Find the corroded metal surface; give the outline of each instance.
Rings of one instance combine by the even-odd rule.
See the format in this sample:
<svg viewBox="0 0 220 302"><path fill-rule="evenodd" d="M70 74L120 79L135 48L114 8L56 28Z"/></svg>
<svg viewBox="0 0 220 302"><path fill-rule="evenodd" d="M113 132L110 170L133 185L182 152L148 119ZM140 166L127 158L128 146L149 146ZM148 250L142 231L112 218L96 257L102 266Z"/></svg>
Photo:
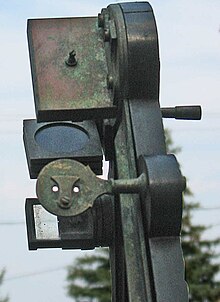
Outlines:
<svg viewBox="0 0 220 302"><path fill-rule="evenodd" d="M117 276L120 272L118 268L121 264L117 256L121 251L121 249L124 249L125 264L126 270L126 276L124 281L128 287L128 294L129 300L125 296L121 297L117 296L121 293L121 282L113 284L116 288L116 296L113 301L134 301L140 302L145 301L151 302L152 298L149 265L146 256L146 246L140 200L137 195L127 195L120 195L120 199L116 205L118 213L120 213L122 224L122 237L120 242L118 239L115 243L116 256L114 269L116 274L116 283L117 281ZM117 174L119 178L132 178L137 177L135 161L135 148L133 143L132 132L130 121L128 101L124 101L123 107L124 109L124 113L122 117L122 121L115 140ZM124 246L122 245L121 241L123 242Z"/></svg>
<svg viewBox="0 0 220 302"><path fill-rule="evenodd" d="M60 216L80 215L93 205L95 198L106 193L115 194L114 203L114 214L116 223L113 239L110 244L112 280L112 301L117 302L137 301L158 302L184 302L188 301L187 287L184 278L184 267L179 233L181 224L183 180L175 158L167 155L159 99L159 51L156 24L151 6L146 2L112 4L99 15L98 22L105 43L107 67L105 61L103 47L98 32L95 18L85 18L29 21L29 43L31 56L36 108L39 119L98 119L103 120L108 116L117 118L110 121L112 154L109 175L115 179L106 181L98 179L89 168L70 160L61 160L50 163L42 169L37 182L37 194L42 205L50 212ZM115 117L115 108L111 103L107 90L111 91L111 99L120 109ZM102 121L99 121L99 133L102 138L108 131L101 131ZM143 193L141 194L117 195L117 193Z"/></svg>
<svg viewBox="0 0 220 302"><path fill-rule="evenodd" d="M95 174L91 170L89 166L85 166L77 161L65 159L59 159L61 160L54 161L45 166L40 173L38 177L36 190L40 202L49 212L58 216L74 216L82 213L93 206L95 199L106 192L111 192L111 184L101 179L97 178Z"/></svg>
<svg viewBox="0 0 220 302"><path fill-rule="evenodd" d="M57 217L48 213L42 206L37 198L27 198L25 204L25 208L27 224L28 244L30 250L35 250L41 248L51 248L74 249L93 249L100 246L105 247L110 246L113 239L114 229L114 216L113 201L112 197L107 194L96 200L93 207L80 215L69 217ZM50 231L48 234L48 226Z"/></svg>
<svg viewBox="0 0 220 302"><path fill-rule="evenodd" d="M114 180L115 179L104 180L96 176L89 167L73 160L63 159L54 161L44 167L39 175L37 183L37 193L40 203L50 212L58 216L75 216L80 214L89 208L92 207L96 199L100 196L104 194L129 193L135 193L144 192L147 186L147 181L146 176L143 172L138 178Z"/></svg>
<svg viewBox="0 0 220 302"><path fill-rule="evenodd" d="M74 122L76 123L69 122L37 123L37 121L32 119L24 120L23 127L23 131L24 143L27 159L30 176L32 178L36 178L43 167L50 162L61 158L72 159L79 161L85 165L89 165L92 170L97 174L102 174L102 157L103 155L98 131L94 121Z"/></svg>
<svg viewBox="0 0 220 302"><path fill-rule="evenodd" d="M123 99L140 99L151 100L159 97L159 51L157 31L153 11L149 3L144 2L138 3L122 3L109 5L106 10L102 11L104 38L107 32L110 39L105 39L105 47L109 73L112 79L111 84L112 97L115 103L119 102Z"/></svg>
<svg viewBox="0 0 220 302"><path fill-rule="evenodd" d="M167 160L163 125L159 102L159 51L156 25L152 9L148 3L143 2L125 3L110 5L103 15L108 20L114 19L116 24L126 35L120 35L116 44L112 42L106 44L107 52L107 57L110 61L108 65L111 81L111 87L115 101L121 100L120 93L124 96L122 106L125 111L115 139L116 163L116 177L123 178L134 177L134 174L138 173L137 164L139 156L144 155L151 158L160 154L164 164ZM121 216L122 237L124 246L120 246L116 241L116 247L119 251L123 248L126 273L125 282L127 286L127 296L117 297L112 301L155 301L159 302L166 301L180 301L184 302L188 301L186 284L183 278L184 270L180 240L178 237L180 228L182 208L181 203L181 191L174 195L175 209L169 208L171 195L166 199L163 189L165 184L165 192L169 191L167 184L167 177L170 182L172 178L162 164L159 170L163 178L154 177L149 179L147 194L141 198L130 196L120 196L120 206L118 210ZM148 233L149 216L158 227L160 220L164 220L160 232ZM119 84L118 95L117 90L118 79L126 80L127 86ZM108 22L104 22L104 33L108 26ZM171 223L176 228L169 233ZM109 55L109 50L114 51L115 57ZM127 64L117 65L118 62L126 62L127 58ZM118 276L117 263L116 262L115 269ZM119 294L121 290L114 284ZM158 199L162 202L158 206ZM121 12L124 16L121 21ZM159 176L153 168L155 175ZM167 286L162 286L163 281ZM154 185L157 189L155 194ZM163 212L166 207L166 214Z"/></svg>
<svg viewBox="0 0 220 302"><path fill-rule="evenodd" d="M99 118L100 113L102 117L111 117L115 115L116 109L112 104L109 97L106 80L107 70L105 55L103 44L97 25L97 18L91 17L89 18L68 18L46 19L38 19L28 20L28 37L32 74L34 92L35 104L38 121L71 120L77 121L85 119ZM71 52L74 52L77 63L75 66L68 66L66 63Z"/></svg>

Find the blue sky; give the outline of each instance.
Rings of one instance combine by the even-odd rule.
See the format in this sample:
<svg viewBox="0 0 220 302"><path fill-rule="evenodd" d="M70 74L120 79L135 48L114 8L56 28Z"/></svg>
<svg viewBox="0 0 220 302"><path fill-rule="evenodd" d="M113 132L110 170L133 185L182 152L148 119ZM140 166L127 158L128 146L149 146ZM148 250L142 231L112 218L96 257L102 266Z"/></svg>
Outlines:
<svg viewBox="0 0 220 302"><path fill-rule="evenodd" d="M9 294L11 302L24 301L71 301L64 293L66 271L60 268L70 264L79 251L70 251L44 250L33 252L27 251L26 232L25 225L2 225L1 222L24 222L24 203L25 197L35 197L35 181L29 179L22 139L22 119L35 118L33 97L26 34L26 22L27 18L66 16L86 16L97 15L101 9L111 3L106 1L90 1L86 0L76 1L47 1L43 0L5 1L0 0L0 34L1 38L0 59L0 108L1 116L0 123L1 165L0 192L0 225L1 247L0 267L6 267L7 271L6 278L2 291ZM207 1L203 0L178 0L151 0L157 23L159 35L161 66L161 78L160 101L162 107L189 104L201 104L203 108L203 121L165 121L165 126L171 129L175 143L182 147L182 152L178 157L181 163L183 172L189 180L189 184L194 194L194 200L198 200L204 208L220 207L219 200L220 170L219 165L220 137L220 99L219 95L220 77L220 0ZM210 224L220 224L220 210L205 210L195 213L195 222ZM59 269L53 273L48 273L16 279L13 277L54 269ZM206 235L213 237L219 234L220 227L215 226Z"/></svg>

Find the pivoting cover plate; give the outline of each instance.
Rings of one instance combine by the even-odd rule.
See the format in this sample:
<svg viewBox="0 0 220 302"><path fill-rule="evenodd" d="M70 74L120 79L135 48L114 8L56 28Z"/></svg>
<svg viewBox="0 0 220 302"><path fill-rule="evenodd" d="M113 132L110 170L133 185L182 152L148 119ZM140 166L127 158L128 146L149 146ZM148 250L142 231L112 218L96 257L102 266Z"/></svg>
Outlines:
<svg viewBox="0 0 220 302"><path fill-rule="evenodd" d="M84 166L80 162L68 159L60 159L50 163L43 168L39 174L36 186L36 191L40 202L45 209L51 213L58 216L76 216L84 212L91 207L92 207L95 201L99 196L111 191L111 183L97 177L88 166Z"/></svg>
<svg viewBox="0 0 220 302"><path fill-rule="evenodd" d="M37 120L41 122L47 121L66 120L81 121L87 119L114 117L116 110L111 101L109 95L106 82L107 72L107 65L103 45L103 41L98 28L97 22L97 18L92 17L86 18L63 18L41 19L30 19L27 26L29 50L30 56L34 96ZM66 63L70 54L74 49L75 54L76 66L69 66Z"/></svg>

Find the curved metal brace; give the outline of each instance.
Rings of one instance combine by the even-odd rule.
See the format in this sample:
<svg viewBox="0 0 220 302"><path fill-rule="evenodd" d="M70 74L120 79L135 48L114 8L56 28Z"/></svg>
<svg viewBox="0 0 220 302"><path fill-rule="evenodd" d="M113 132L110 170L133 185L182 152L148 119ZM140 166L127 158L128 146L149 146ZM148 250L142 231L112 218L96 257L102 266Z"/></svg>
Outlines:
<svg viewBox="0 0 220 302"><path fill-rule="evenodd" d="M157 176L154 185L161 186L161 179L165 179L166 175L172 179L173 175L161 172L159 168L160 164L170 167L166 155L166 149L162 117L159 102L159 73L160 69L158 39L155 18L150 4L146 2L138 2L134 3L124 3L111 5L103 11L105 21L102 25L104 34L108 30L109 38L105 40L106 55L108 63L108 68L112 97L115 103L119 103L122 108L122 120L115 138L116 165L115 170L115 178L137 177L141 172L138 168L138 159L141 155L150 172L149 179L153 175ZM155 301L184 302L188 301L187 285L184 280L184 267L179 232L181 223L182 209L181 192L174 189L171 204L175 204L175 210L170 211L170 216L161 225L157 231L158 218L165 219L164 213L158 209L155 200L155 190L149 193L149 198L142 197L120 196L120 206L118 210L121 216L121 228L125 254L126 276L124 280L127 284L129 298L120 297L121 301ZM111 40L111 28L108 24L113 24L117 32ZM121 247L116 243L115 249L121 254ZM117 275L114 281L117 287ZM119 301L117 293L115 301ZM158 166L152 167L152 162ZM145 227L144 235L141 231ZM170 230L174 225L174 231ZM150 223L150 230L147 228ZM150 185L150 190L154 187ZM174 213L178 213L177 218Z"/></svg>

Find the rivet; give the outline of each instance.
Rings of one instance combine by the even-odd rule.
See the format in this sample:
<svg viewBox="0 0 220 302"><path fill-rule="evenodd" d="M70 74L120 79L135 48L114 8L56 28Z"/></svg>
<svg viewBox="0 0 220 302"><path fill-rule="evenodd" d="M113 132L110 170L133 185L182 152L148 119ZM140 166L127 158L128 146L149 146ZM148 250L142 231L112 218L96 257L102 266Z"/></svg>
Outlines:
<svg viewBox="0 0 220 302"><path fill-rule="evenodd" d="M113 87L114 81L112 76L108 74L107 77L107 88L109 89L113 89Z"/></svg>
<svg viewBox="0 0 220 302"><path fill-rule="evenodd" d="M110 28L109 30L108 28L104 30L104 42L109 42L110 40Z"/></svg>

